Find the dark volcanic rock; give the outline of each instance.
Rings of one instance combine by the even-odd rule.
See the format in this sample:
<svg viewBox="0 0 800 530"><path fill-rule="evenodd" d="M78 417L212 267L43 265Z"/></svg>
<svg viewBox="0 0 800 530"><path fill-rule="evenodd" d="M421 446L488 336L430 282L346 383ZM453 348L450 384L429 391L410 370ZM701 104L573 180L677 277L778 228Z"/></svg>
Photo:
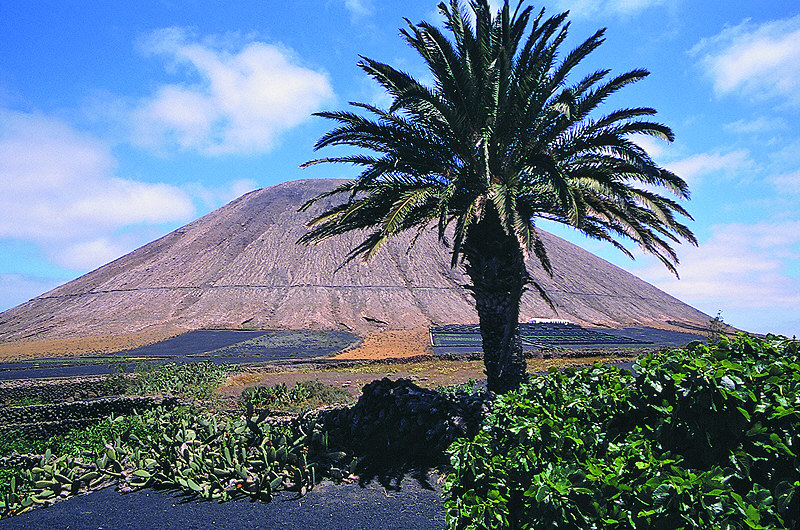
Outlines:
<svg viewBox="0 0 800 530"><path fill-rule="evenodd" d="M473 323L477 321L472 299L462 286L468 282L460 269L451 269L449 252L439 244L435 229L426 232L409 252L410 236L389 242L369 263L353 262L337 270L347 252L360 241L357 233L311 246L294 244L306 230L304 224L314 212L298 213L297 208L311 197L330 189L337 181L323 180L300 180L254 191L195 221L96 270L0 315L0 342L120 335L161 329L184 330L216 328L239 329L344 329L362 333L384 328L415 329L450 323ZM581 324L615 327L649 326L670 329L676 323L697 326L707 324L709 317L617 267L549 233L540 232L555 270L551 278L532 260L528 268L558 307L557 315L533 292L526 293L522 302L521 320L537 317L565 318Z"/></svg>
<svg viewBox="0 0 800 530"><path fill-rule="evenodd" d="M394 380L385 378L365 384L357 403L352 407L335 409L322 413L318 419L328 430L332 443L337 444L346 451L383 465L395 462L441 464L445 451L457 438L474 438L484 416L488 413L492 397L487 394L468 394L464 392L454 392L444 393L420 387L407 378Z"/></svg>

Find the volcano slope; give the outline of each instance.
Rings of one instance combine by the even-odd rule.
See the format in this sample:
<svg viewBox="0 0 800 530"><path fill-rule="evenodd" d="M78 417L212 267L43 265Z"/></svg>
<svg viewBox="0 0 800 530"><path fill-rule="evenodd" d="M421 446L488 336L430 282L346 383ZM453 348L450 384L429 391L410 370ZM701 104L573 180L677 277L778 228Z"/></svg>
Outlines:
<svg viewBox="0 0 800 530"><path fill-rule="evenodd" d="M412 234L391 241L369 262L354 261L340 268L345 256L361 240L356 233L311 246L296 245L297 239L306 232L305 221L332 202L321 201L309 211L301 213L297 209L308 199L332 188L337 180L298 180L250 192L219 209L92 272L0 314L0 353L56 354L119 350L146 344L193 329L259 329L346 330L362 335L391 330L419 333L432 325L476 323L477 317L470 294L462 287L468 282L461 268L451 268L449 251L438 242L436 229L426 230L409 251ZM706 325L710 317L621 269L547 232L540 231L554 269L551 277L533 260L527 264L531 273L556 305L556 313L532 291L522 299L521 321L536 318L562 318L584 325L616 328L645 326L666 329L697 329Z"/></svg>

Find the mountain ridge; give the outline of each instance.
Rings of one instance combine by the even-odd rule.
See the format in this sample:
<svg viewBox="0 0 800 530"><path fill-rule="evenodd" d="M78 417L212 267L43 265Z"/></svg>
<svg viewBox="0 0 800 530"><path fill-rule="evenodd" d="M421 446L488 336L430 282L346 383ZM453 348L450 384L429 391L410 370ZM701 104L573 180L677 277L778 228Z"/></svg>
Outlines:
<svg viewBox="0 0 800 530"><path fill-rule="evenodd" d="M349 234L309 246L295 244L312 215L333 204L335 199L324 199L307 212L297 212L300 204L337 184L331 180L296 180L249 192L222 207L95 270L0 314L0 343L148 333L164 334L196 329L346 329L363 335L381 329L419 329L434 325L478 322L473 302L463 285L469 282L460 267L450 268L450 252L439 243L436 230L426 230L409 250L412 234L390 240L370 262L353 261L341 267L347 252L360 242L359 233ZM527 262L531 273L556 304L557 314L532 291L523 296L520 318L566 318L582 325L614 327L646 326L670 329L704 326L710 317L625 271L545 231L539 230L554 269L551 277L534 261Z"/></svg>

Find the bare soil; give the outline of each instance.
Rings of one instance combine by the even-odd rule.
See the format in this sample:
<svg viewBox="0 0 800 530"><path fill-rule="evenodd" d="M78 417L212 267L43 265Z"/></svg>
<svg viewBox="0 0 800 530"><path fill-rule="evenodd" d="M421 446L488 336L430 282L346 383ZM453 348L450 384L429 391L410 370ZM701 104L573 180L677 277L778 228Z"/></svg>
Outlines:
<svg viewBox="0 0 800 530"><path fill-rule="evenodd" d="M392 362L376 362L351 366L316 369L302 368L279 371L271 370L257 370L233 375L218 389L218 393L225 397L238 397L245 388L256 386L271 386L283 383L290 387L299 382L317 380L330 385L346 389L355 399L360 395L362 387L366 384L385 377L392 379L407 378L412 380L421 387L434 389L440 386L458 385L473 379L479 382L485 381L484 365L482 360L411 359L406 361L399 359ZM629 357L613 356L595 356L591 357L568 357L545 359L528 359L527 364L529 373L544 372L552 368L587 365L596 362L610 363L631 361Z"/></svg>
<svg viewBox="0 0 800 530"><path fill-rule="evenodd" d="M391 358L406 358L432 354L428 329L420 330L400 330L375 332L367 335L360 344L333 357L340 360L371 360Z"/></svg>
<svg viewBox="0 0 800 530"><path fill-rule="evenodd" d="M158 330L110 336L91 336L32 341L0 342L0 362L5 362L38 358L75 356L116 352L151 345L184 333L187 330L174 328L163 328Z"/></svg>

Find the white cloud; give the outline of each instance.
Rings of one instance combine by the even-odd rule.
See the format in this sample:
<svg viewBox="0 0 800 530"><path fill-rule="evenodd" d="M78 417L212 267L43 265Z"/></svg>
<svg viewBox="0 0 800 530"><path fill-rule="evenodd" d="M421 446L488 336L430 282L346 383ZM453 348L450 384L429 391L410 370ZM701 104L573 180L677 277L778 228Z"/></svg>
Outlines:
<svg viewBox="0 0 800 530"><path fill-rule="evenodd" d="M63 122L41 114L0 110L0 212L0 238L31 241L39 245L59 265L80 269L93 268L135 247L136 242L127 237L114 236L116 231L135 225L149 225L190 220L196 211L191 198L183 189L163 183L149 183L120 178L114 175L115 163L107 145L73 129Z"/></svg>
<svg viewBox="0 0 800 530"><path fill-rule="evenodd" d="M800 138L796 137L792 138L787 135L786 139L769 151L765 153L771 164L778 168L784 168L785 171L800 167Z"/></svg>
<svg viewBox="0 0 800 530"><path fill-rule="evenodd" d="M167 57L174 64L185 68L199 82L165 85L157 89L152 97L142 102L133 114L135 134L134 140L141 145L157 149L176 146L182 149L195 150L208 155L263 152L272 148L281 133L307 120L333 93L328 77L324 74L299 65L297 59L287 50L261 42L250 42L233 54L217 44L193 42L180 28L167 28L152 33L143 45L146 51ZM352 2L353 6L366 4Z"/></svg>
<svg viewBox="0 0 800 530"><path fill-rule="evenodd" d="M795 105L800 104L800 15L788 19L773 21L757 25L748 20L737 26L726 28L716 36L704 39L691 50L692 54L700 57L700 63L713 82L717 94L724 94L736 92L755 99L776 99Z"/></svg>
<svg viewBox="0 0 800 530"><path fill-rule="evenodd" d="M795 315L800 304L800 220L752 224L734 223L712 227L712 235L697 247L679 248L681 280L677 280L656 263L635 271L639 276L687 303L746 315L769 312L784 319L786 314ZM738 325L755 331L744 320Z"/></svg>
<svg viewBox="0 0 800 530"><path fill-rule="evenodd" d="M703 153L667 163L667 168L682 178L691 185L696 185L701 177L716 174L721 174L727 178L735 175L740 176L754 168L754 163L749 154L746 150L737 150L726 153Z"/></svg>
<svg viewBox="0 0 800 530"><path fill-rule="evenodd" d="M207 209L215 209L245 194L258 188L257 183L251 179L237 179L226 186L218 187L211 187L197 183L186 184L184 188L191 196L197 198Z"/></svg>
<svg viewBox="0 0 800 530"><path fill-rule="evenodd" d="M630 137L630 139L645 150L654 160L661 157L666 153L669 143L660 139L645 135L634 135Z"/></svg>
<svg viewBox="0 0 800 530"><path fill-rule="evenodd" d="M344 0L344 6L351 15L351 19L355 20L370 16L374 13L374 7L371 0Z"/></svg>
<svg viewBox="0 0 800 530"><path fill-rule="evenodd" d="M139 223L158 224L190 217L195 212L190 199L181 189L171 185L160 183L146 183L117 178L107 178L102 189L95 190L92 194L77 199L66 212L67 216L77 219L90 218L96 223L113 227Z"/></svg>
<svg viewBox="0 0 800 530"><path fill-rule="evenodd" d="M618 16L629 16L634 15L649 8L667 4L666 0L557 0L556 4L556 10L561 11L569 10L572 17L589 18L604 14L608 14Z"/></svg>
<svg viewBox="0 0 800 530"><path fill-rule="evenodd" d="M800 170L790 173L779 175L772 178L772 182L779 193L796 194L800 194Z"/></svg>
<svg viewBox="0 0 800 530"><path fill-rule="evenodd" d="M725 125L725 129L740 134L765 133L772 133L788 129L789 125L785 119L781 118L769 118L761 116L750 120L741 119Z"/></svg>
<svg viewBox="0 0 800 530"><path fill-rule="evenodd" d="M3 195L17 192L26 194L51 193L55 189L60 190L74 184L76 175L89 181L101 178L113 170L114 161L105 145L95 139L79 134L64 123L39 114L28 114L0 109L0 173L3 177L0 182Z"/></svg>
<svg viewBox="0 0 800 530"><path fill-rule="evenodd" d="M110 262L129 252L131 248L118 241L113 241L107 237L100 237L96 239L76 242L61 249L58 254L58 259L59 263L66 267L77 270L91 270L99 266Z"/></svg>

